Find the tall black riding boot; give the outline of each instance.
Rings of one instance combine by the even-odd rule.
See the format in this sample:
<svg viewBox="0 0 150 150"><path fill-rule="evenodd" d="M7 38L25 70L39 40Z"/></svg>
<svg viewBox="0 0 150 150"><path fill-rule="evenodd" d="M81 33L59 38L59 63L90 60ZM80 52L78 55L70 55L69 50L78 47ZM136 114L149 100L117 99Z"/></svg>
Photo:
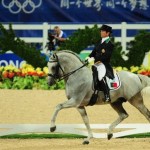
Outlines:
<svg viewBox="0 0 150 150"><path fill-rule="evenodd" d="M111 101L109 92L109 88L107 84L105 79L102 79L100 82L101 87L104 93L105 101L106 102L110 102Z"/></svg>
<svg viewBox="0 0 150 150"><path fill-rule="evenodd" d="M100 91L95 90L93 94L92 95L92 96L88 105L92 106L96 103L98 96L98 92Z"/></svg>
<svg viewBox="0 0 150 150"><path fill-rule="evenodd" d="M96 67L94 66L92 66L93 79L94 85L94 90L99 90L98 79L98 72Z"/></svg>

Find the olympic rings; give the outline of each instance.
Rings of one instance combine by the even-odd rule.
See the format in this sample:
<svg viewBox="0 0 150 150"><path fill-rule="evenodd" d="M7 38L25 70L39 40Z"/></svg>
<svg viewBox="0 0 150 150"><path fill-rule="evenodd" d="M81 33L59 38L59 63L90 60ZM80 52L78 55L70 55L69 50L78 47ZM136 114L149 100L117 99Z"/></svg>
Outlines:
<svg viewBox="0 0 150 150"><path fill-rule="evenodd" d="M10 0L12 1L8 3L7 0L2 0L2 4L5 8L9 9L10 12L14 14L20 13L21 11L21 10L25 13L29 14L34 12L35 9L41 6L42 2L42 0L39 0L39 4L38 2L37 4L31 0L24 0L24 2L20 2L17 0ZM15 7L15 11L14 9Z"/></svg>

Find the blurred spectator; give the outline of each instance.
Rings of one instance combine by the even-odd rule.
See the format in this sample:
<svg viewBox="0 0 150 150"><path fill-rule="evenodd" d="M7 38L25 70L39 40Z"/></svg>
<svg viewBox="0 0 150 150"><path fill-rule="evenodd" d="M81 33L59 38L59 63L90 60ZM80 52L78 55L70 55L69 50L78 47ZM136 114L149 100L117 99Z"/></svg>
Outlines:
<svg viewBox="0 0 150 150"><path fill-rule="evenodd" d="M67 38L67 36L65 32L61 30L59 26L55 26L54 29L54 36L53 34L54 38L54 43L55 49L58 49L62 42L63 43Z"/></svg>

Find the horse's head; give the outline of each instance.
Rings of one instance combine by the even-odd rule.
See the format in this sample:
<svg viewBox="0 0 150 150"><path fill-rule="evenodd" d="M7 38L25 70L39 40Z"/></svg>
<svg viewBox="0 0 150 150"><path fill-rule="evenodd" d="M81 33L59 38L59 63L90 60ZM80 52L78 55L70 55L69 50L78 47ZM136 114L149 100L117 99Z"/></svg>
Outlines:
<svg viewBox="0 0 150 150"><path fill-rule="evenodd" d="M60 64L59 58L57 54L53 54L50 58L50 61L48 63L48 71L49 69L48 78L48 83L50 86L55 84L57 79L59 79L63 74L63 70Z"/></svg>
<svg viewBox="0 0 150 150"><path fill-rule="evenodd" d="M65 79L78 70L78 68L80 68L83 64L83 63L79 56L73 52L66 50L62 50L64 51L60 51L55 53L50 57L50 61L48 63L49 74L48 75L48 83L50 86L54 84L55 84L57 79L60 80Z"/></svg>

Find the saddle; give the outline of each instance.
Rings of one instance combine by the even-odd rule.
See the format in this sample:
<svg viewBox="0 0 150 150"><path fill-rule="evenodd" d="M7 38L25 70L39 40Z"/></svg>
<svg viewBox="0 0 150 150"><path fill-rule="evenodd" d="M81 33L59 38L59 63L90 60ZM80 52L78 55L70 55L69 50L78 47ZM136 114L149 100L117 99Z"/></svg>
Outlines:
<svg viewBox="0 0 150 150"><path fill-rule="evenodd" d="M104 80L107 85L109 90L111 91L116 90L120 88L121 84L120 78L117 72L114 70L113 73L114 71L113 75L114 73L114 78L112 79L107 76L106 74L105 78L104 76L102 80ZM100 82L102 81L99 81L98 74L98 72L96 68L94 67L92 68L93 72L93 84L94 82L93 86L94 90L102 91L103 87L102 89Z"/></svg>
<svg viewBox="0 0 150 150"><path fill-rule="evenodd" d="M120 88L121 84L120 78L117 72L114 72L114 79L111 79L106 76L105 79L106 83L107 81L107 87L108 85L109 91L119 90L118 89ZM102 89L101 87L100 87L98 78L96 78L92 80L98 80L93 82L95 82L94 87L94 92L90 100L88 105L89 105L93 106L96 102L98 97L98 92L103 90Z"/></svg>

